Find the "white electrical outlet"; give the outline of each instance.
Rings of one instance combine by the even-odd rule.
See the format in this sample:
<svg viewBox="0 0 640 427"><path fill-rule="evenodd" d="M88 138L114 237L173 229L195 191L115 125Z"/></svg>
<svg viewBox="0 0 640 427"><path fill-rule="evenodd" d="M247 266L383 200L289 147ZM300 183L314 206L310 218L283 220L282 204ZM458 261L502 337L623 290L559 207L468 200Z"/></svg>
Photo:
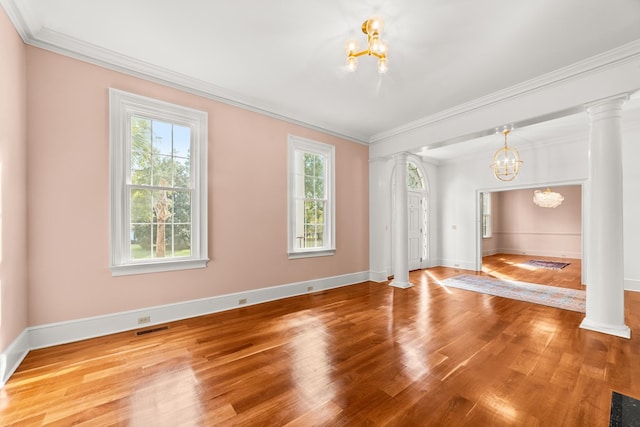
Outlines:
<svg viewBox="0 0 640 427"><path fill-rule="evenodd" d="M138 318L138 324L143 324L150 323L151 319L150 316L143 316Z"/></svg>

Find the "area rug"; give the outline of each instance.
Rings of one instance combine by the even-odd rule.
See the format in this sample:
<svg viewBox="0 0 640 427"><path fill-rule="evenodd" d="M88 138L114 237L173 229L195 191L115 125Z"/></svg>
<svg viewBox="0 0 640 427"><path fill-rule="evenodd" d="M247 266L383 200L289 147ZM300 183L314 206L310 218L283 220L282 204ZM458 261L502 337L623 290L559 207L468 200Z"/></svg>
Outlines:
<svg viewBox="0 0 640 427"><path fill-rule="evenodd" d="M529 266L555 270L560 270L564 268L569 265L569 263L549 261L543 260L530 260L524 263L524 264Z"/></svg>
<svg viewBox="0 0 640 427"><path fill-rule="evenodd" d="M497 279L484 276L466 275L460 275L440 281L440 283L443 287L450 287L477 292L528 302L585 313L585 291L507 280Z"/></svg>

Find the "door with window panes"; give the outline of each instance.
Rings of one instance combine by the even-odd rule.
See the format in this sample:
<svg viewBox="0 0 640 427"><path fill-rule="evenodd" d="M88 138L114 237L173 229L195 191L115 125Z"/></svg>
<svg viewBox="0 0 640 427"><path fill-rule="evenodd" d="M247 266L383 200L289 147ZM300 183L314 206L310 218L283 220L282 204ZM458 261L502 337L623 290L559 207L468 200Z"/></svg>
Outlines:
<svg viewBox="0 0 640 427"><path fill-rule="evenodd" d="M427 216L427 202L424 181L417 166L413 163L409 161L407 173L408 199L408 264L409 270L421 269L427 267L428 262Z"/></svg>

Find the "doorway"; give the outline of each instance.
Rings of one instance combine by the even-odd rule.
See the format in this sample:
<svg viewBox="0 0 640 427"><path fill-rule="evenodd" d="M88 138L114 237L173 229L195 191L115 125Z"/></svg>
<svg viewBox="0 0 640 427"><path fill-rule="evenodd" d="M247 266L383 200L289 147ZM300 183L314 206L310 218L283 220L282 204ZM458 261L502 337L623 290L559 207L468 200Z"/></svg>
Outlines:
<svg viewBox="0 0 640 427"><path fill-rule="evenodd" d="M421 269L428 267L428 202L425 179L422 171L418 164L410 160L407 165L408 217L408 267L410 271Z"/></svg>
<svg viewBox="0 0 640 427"><path fill-rule="evenodd" d="M478 237L479 242L478 253L478 272L496 268L496 259L503 259L504 263L502 273L496 270L494 274L511 276L515 267L526 270L528 264L535 260L543 260L559 262L568 262L579 267L578 284L585 279L583 228L583 189L581 184L558 184L550 187L564 198L557 207L541 206L534 202L534 190L545 191L546 186L531 188L519 188L499 191L481 192L479 196ZM541 277L543 284L555 284L553 277ZM558 281L564 271L557 271ZM483 265L486 258L490 267Z"/></svg>

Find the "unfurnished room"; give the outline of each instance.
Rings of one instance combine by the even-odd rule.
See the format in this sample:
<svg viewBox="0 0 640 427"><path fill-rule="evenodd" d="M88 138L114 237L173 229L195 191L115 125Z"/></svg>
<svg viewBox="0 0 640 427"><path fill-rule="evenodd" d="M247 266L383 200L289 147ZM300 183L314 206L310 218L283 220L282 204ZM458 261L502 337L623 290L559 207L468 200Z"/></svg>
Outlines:
<svg viewBox="0 0 640 427"><path fill-rule="evenodd" d="M640 4L637 0L445 1L162 1L0 0L0 426L640 426L640 117Z"/></svg>

